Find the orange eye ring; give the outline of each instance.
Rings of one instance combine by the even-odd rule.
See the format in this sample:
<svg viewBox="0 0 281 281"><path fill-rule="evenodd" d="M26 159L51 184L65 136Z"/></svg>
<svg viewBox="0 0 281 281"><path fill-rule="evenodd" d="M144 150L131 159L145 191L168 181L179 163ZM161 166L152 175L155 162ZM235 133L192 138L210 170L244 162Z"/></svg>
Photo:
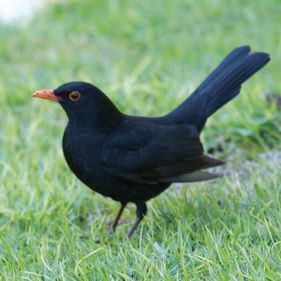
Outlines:
<svg viewBox="0 0 281 281"><path fill-rule="evenodd" d="M78 101L81 97L81 95L78 91L74 91L69 94L69 99L74 102Z"/></svg>

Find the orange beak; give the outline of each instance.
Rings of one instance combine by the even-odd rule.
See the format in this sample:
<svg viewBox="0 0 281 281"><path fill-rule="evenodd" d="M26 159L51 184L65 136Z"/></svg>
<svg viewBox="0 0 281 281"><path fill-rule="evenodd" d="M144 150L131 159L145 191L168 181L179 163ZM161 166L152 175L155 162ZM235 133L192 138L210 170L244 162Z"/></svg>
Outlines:
<svg viewBox="0 0 281 281"><path fill-rule="evenodd" d="M50 90L46 89L45 89L43 90L36 91L36 92L32 94L32 97L36 97L44 99L48 99L48 100L57 102L62 101L62 98L59 97L55 95L54 91L49 89Z"/></svg>

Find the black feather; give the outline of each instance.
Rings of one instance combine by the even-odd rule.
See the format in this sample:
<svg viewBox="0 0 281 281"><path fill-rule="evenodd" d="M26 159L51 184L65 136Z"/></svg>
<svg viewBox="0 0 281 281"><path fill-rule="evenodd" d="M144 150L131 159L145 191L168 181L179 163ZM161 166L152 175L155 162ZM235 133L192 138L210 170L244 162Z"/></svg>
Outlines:
<svg viewBox="0 0 281 281"><path fill-rule="evenodd" d="M270 59L268 54L264 53L249 53L250 49L247 45L236 49L229 54L223 61L205 80L193 93L189 98L173 111L165 117L176 123L185 123L194 125L201 132L208 118L221 107L239 94L242 84L250 77L265 65Z"/></svg>

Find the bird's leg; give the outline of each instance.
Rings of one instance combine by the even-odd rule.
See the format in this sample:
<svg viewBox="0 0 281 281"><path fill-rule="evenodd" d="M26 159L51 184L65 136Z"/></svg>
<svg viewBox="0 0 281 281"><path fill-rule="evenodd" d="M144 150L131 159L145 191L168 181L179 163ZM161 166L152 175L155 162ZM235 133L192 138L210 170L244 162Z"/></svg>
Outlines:
<svg viewBox="0 0 281 281"><path fill-rule="evenodd" d="M130 229L128 233L128 237L130 238L146 214L147 212L147 207L145 202L137 202L136 205L137 208L136 213L137 217L133 225Z"/></svg>
<svg viewBox="0 0 281 281"><path fill-rule="evenodd" d="M121 208L120 208L118 213L116 217L112 226L113 231L115 231L116 228L118 224L120 218L123 212L125 207L126 207L127 203L121 202Z"/></svg>

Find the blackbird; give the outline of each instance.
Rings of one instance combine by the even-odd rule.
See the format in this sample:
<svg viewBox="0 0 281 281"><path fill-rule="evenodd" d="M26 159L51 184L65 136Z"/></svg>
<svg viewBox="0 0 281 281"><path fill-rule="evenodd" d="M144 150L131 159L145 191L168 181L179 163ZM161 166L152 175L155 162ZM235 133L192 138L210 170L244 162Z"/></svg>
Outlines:
<svg viewBox="0 0 281 281"><path fill-rule="evenodd" d="M163 116L155 118L132 116L120 112L111 101L100 89L89 83L76 81L63 84L54 90L42 90L35 92L32 96L58 102L64 108L69 120L63 138L63 150L66 161L73 173L85 184L94 191L120 202L121 207L113 224L114 231L126 205L130 202L136 204L136 220L127 234L131 236L147 212L146 202L161 193L173 183L203 181L213 179L220 176L206 171L205 169L224 164L224 162L206 155L199 136L208 118L221 107L239 94L242 83L269 62L269 55L261 52L251 53L249 46L243 46L232 50L203 82L184 102L171 112Z"/></svg>

